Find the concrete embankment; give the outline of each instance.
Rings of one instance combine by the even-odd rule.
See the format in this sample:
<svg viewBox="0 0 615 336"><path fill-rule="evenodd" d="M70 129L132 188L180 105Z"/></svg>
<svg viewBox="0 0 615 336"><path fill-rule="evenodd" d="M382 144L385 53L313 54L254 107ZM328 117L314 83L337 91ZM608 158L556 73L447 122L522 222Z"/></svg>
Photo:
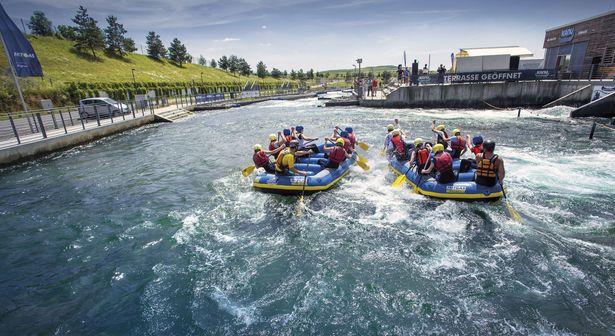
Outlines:
<svg viewBox="0 0 615 336"><path fill-rule="evenodd" d="M580 90L589 85L613 85L614 81L589 81L555 81L509 82L467 84L435 85L402 87L392 92L384 100L361 100L359 105L367 107L378 107L393 108L408 107L431 108L488 108L494 106L503 108L510 107L541 107L549 103L573 92L579 91L559 101L558 105L580 106L590 101L591 95L591 88Z"/></svg>
<svg viewBox="0 0 615 336"><path fill-rule="evenodd" d="M316 96L316 93L311 93L297 94L281 95L273 97L260 97L248 100L224 101L224 102L208 104L199 105L195 105L189 108L192 111L198 111L217 110L243 106L262 102L270 100L295 100L314 97Z"/></svg>
<svg viewBox="0 0 615 336"><path fill-rule="evenodd" d="M57 137L45 139L0 150L0 166L6 166L37 158L50 153L66 149L120 132L135 128L154 122L155 115L147 115L143 117L98 127Z"/></svg>

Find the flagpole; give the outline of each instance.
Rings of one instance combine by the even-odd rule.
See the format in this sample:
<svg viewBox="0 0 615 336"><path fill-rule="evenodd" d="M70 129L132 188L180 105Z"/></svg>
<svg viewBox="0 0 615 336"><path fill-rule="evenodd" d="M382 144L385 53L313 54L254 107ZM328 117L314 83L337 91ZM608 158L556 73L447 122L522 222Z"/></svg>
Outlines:
<svg viewBox="0 0 615 336"><path fill-rule="evenodd" d="M0 39L2 42L3 47L5 51L11 70L11 74L13 78L16 87L25 113L32 133L34 133L34 128L33 130L32 124L28 115L28 109L24 99L20 85L15 73L14 67L7 47L3 37L1 33L0 35Z"/></svg>

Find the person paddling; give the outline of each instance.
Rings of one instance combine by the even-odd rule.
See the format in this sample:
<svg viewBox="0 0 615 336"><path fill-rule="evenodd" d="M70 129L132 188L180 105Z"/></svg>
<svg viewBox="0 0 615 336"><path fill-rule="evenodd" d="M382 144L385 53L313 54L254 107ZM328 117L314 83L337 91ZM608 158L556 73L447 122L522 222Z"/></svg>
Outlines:
<svg viewBox="0 0 615 336"><path fill-rule="evenodd" d="M455 129L451 132L454 136L450 138L450 146L452 150L451 155L454 159L459 159L467 151L465 138L461 135L461 133L459 129Z"/></svg>
<svg viewBox="0 0 615 336"><path fill-rule="evenodd" d="M475 155L477 155L483 152L483 138L481 135L477 135L472 138L471 142L472 146L470 144L470 135L467 135L467 146L470 151Z"/></svg>
<svg viewBox="0 0 615 336"><path fill-rule="evenodd" d="M442 144L445 151L449 146L448 142L450 139L445 129L445 125L443 124L436 126L436 122L434 119L432 122L432 132L436 133L437 137L436 143L438 144Z"/></svg>
<svg viewBox="0 0 615 336"><path fill-rule="evenodd" d="M295 156L301 153L297 151L298 147L298 143L295 139L289 142L289 148L283 151L278 157L275 164L275 174L280 176L284 176L293 175L289 172L299 175L307 176L307 172L298 170L294 167L295 161ZM304 152L300 154L305 154Z"/></svg>
<svg viewBox="0 0 615 336"><path fill-rule="evenodd" d="M425 169L430 157L430 153L431 146L428 144L424 145L423 138L416 138L414 141L414 148L411 155L410 162L414 164L417 168L416 169L417 172L421 173L422 170Z"/></svg>
<svg viewBox="0 0 615 336"><path fill-rule="evenodd" d="M258 168L264 168L267 173L274 174L275 172L275 166L269 159L269 155L274 155L281 151L284 147L280 147L272 151L263 150L262 146L259 144L255 144L254 147L253 161L257 169Z"/></svg>
<svg viewBox="0 0 615 336"><path fill-rule="evenodd" d="M491 187L494 186L498 181L502 186L505 175L504 160L494 153L495 142L488 140L483 143L483 153L476 154L476 161L477 165L475 182L480 185Z"/></svg>
<svg viewBox="0 0 615 336"><path fill-rule="evenodd" d="M306 143L310 142L320 139L317 137L313 138L305 136L303 133L304 129L304 126L300 125L299 125L295 127L295 137L299 143L298 148L300 150L311 150L315 153L319 153L318 147L314 144L308 144Z"/></svg>
<svg viewBox="0 0 615 336"><path fill-rule="evenodd" d="M452 164L453 162L451 155L447 152L444 151L444 146L441 144L436 144L432 149L434 154L434 158L430 161L426 169L424 169L420 172L423 174L429 174L435 169L437 173L435 177L439 183L447 183L454 182L456 179Z"/></svg>
<svg viewBox="0 0 615 336"><path fill-rule="evenodd" d="M275 159L279 155L280 151L284 149L286 147L285 142L284 140L278 141L277 142L278 137L275 133L274 135L273 133L269 135L269 140L270 140L268 148L269 151L273 153ZM281 135L281 132L278 132L278 135Z"/></svg>
<svg viewBox="0 0 615 336"><path fill-rule="evenodd" d="M345 141L341 138L338 138L335 142L335 146L328 147L327 144L329 138L325 138L325 144L323 149L328 156L328 159L320 159L319 163L323 168L337 169L342 162L347 159L352 157L344 148Z"/></svg>

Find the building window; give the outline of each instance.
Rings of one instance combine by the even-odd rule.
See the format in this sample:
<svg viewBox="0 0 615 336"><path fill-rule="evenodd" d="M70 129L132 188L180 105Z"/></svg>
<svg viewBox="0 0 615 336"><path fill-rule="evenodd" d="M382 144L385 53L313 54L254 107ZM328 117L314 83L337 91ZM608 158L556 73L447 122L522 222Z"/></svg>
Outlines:
<svg viewBox="0 0 615 336"><path fill-rule="evenodd" d="M570 70L569 68L571 56L570 54L565 54L567 55L559 55L557 56L556 65L556 69L560 72L567 72Z"/></svg>
<svg viewBox="0 0 615 336"><path fill-rule="evenodd" d="M602 58L603 62L604 65L608 65L615 64L615 47L606 47L605 50L604 57Z"/></svg>

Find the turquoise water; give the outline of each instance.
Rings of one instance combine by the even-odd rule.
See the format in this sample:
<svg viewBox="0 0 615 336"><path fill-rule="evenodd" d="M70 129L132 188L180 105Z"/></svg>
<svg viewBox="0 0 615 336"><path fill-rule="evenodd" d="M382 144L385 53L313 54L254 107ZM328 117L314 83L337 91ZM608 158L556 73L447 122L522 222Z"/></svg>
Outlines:
<svg viewBox="0 0 615 336"><path fill-rule="evenodd" d="M599 128L593 141L587 140L590 123L566 119L569 109L557 107L516 118L516 111L411 110L375 110L359 108L320 108L316 99L268 102L225 111L206 112L180 123L151 125L0 171L0 334L124 334L129 335L276 334L615 334L615 172L614 133ZM384 126L396 116L413 136L428 137L431 119L498 141L496 150L506 161L509 199L525 220L523 224L510 220L502 204L442 202L411 193L410 188L390 189L394 177L378 153ZM294 216L297 198L256 193L239 171L251 163L251 146L256 142L266 142L267 133L293 124L304 124L307 135L327 136L335 125L353 125L359 137L373 147L365 154L373 170L366 173L357 167L333 190L306 197L306 211L301 218Z"/></svg>

